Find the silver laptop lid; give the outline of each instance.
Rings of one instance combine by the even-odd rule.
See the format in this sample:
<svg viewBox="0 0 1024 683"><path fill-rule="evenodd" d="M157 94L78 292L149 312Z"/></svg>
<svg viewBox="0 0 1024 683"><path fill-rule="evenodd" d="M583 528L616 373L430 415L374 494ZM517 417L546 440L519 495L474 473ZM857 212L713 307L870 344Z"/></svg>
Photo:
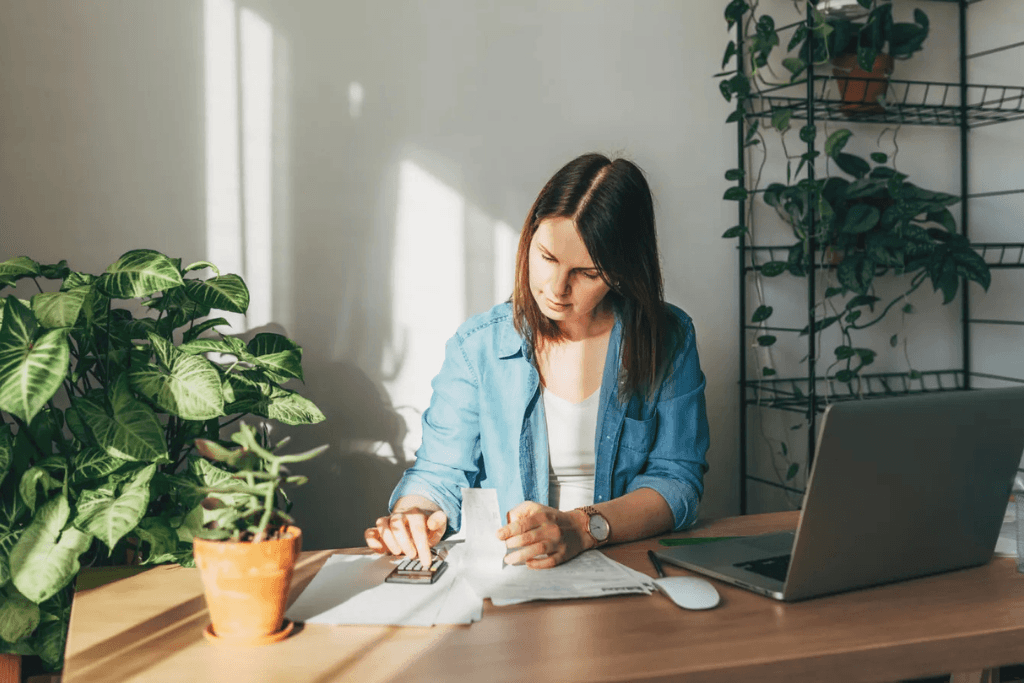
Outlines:
<svg viewBox="0 0 1024 683"><path fill-rule="evenodd" d="M784 590L785 599L793 600L982 564L990 559L1009 497L1013 477L1024 450L1024 388L942 392L832 404L825 412Z"/></svg>

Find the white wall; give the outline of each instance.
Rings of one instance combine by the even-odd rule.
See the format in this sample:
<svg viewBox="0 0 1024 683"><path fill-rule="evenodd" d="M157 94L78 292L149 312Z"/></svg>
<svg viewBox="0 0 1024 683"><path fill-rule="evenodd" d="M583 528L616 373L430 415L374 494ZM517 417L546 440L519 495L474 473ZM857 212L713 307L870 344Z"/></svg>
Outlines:
<svg viewBox="0 0 1024 683"><path fill-rule="evenodd" d="M735 164L735 129L722 123L729 111L713 79L727 38L720 3L670 0L645 2L349 1L146 0L0 0L0 259L23 254L97 273L129 248L150 247L189 261L207 258L245 276L255 296L250 326L274 320L305 348L306 393L329 417L323 425L289 430L298 446L330 442L330 453L309 469L313 481L294 496L308 549L361 543L362 529L384 511L388 495L410 458L444 340L462 318L508 296L508 252L533 197L558 166L586 150L627 155L646 169L656 196L667 296L696 319L713 436L703 515L720 516L738 511L736 401L737 282L733 244L718 237L733 221L733 207L721 201L724 170Z"/></svg>

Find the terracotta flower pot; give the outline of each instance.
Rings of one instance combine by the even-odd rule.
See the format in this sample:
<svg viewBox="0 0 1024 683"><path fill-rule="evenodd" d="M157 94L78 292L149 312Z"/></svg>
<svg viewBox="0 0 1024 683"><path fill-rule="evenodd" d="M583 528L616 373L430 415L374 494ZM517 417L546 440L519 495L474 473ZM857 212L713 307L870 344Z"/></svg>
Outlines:
<svg viewBox="0 0 1024 683"><path fill-rule="evenodd" d="M841 110L848 114L882 113L886 110L878 101L879 97L885 93L888 87L888 80L893 70L894 60L890 55L878 53L870 73L863 70L858 64L856 54L843 54L832 59L833 73L844 101Z"/></svg>
<svg viewBox="0 0 1024 683"><path fill-rule="evenodd" d="M285 527L278 538L257 543L195 539L193 547L196 564L200 571L212 623L206 634L214 642L238 645L259 645L282 640L291 631L291 623L284 624L284 615L295 563L301 549L301 530L296 527Z"/></svg>

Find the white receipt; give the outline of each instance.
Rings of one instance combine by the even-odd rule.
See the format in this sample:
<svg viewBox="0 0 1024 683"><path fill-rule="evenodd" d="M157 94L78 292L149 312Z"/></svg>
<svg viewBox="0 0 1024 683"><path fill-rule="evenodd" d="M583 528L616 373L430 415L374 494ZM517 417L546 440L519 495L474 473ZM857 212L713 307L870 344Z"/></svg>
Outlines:
<svg viewBox="0 0 1024 683"><path fill-rule="evenodd" d="M494 605L507 605L534 600L579 598L632 593L650 594L655 586L650 578L612 560L596 550L588 551L567 562L550 569L532 569L525 566L508 566L504 564L505 544L496 537L497 530L502 526L496 492L492 489L463 489L463 526L466 530L466 542L457 546L450 552L448 562L457 565L461 574L480 597L489 597Z"/></svg>

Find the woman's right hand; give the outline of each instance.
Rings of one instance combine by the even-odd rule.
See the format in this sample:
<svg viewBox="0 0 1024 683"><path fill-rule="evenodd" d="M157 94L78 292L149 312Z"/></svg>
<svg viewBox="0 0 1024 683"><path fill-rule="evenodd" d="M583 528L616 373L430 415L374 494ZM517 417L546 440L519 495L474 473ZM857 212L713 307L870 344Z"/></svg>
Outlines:
<svg viewBox="0 0 1024 683"><path fill-rule="evenodd" d="M447 529L447 516L443 511L432 506L423 507L417 506L403 507L396 505L396 510L389 515L377 519L374 527L367 529L364 534L367 545L378 552L387 552L393 555L404 555L410 559L418 557L423 565L427 567L431 566L431 556L430 549L440 541Z"/></svg>

